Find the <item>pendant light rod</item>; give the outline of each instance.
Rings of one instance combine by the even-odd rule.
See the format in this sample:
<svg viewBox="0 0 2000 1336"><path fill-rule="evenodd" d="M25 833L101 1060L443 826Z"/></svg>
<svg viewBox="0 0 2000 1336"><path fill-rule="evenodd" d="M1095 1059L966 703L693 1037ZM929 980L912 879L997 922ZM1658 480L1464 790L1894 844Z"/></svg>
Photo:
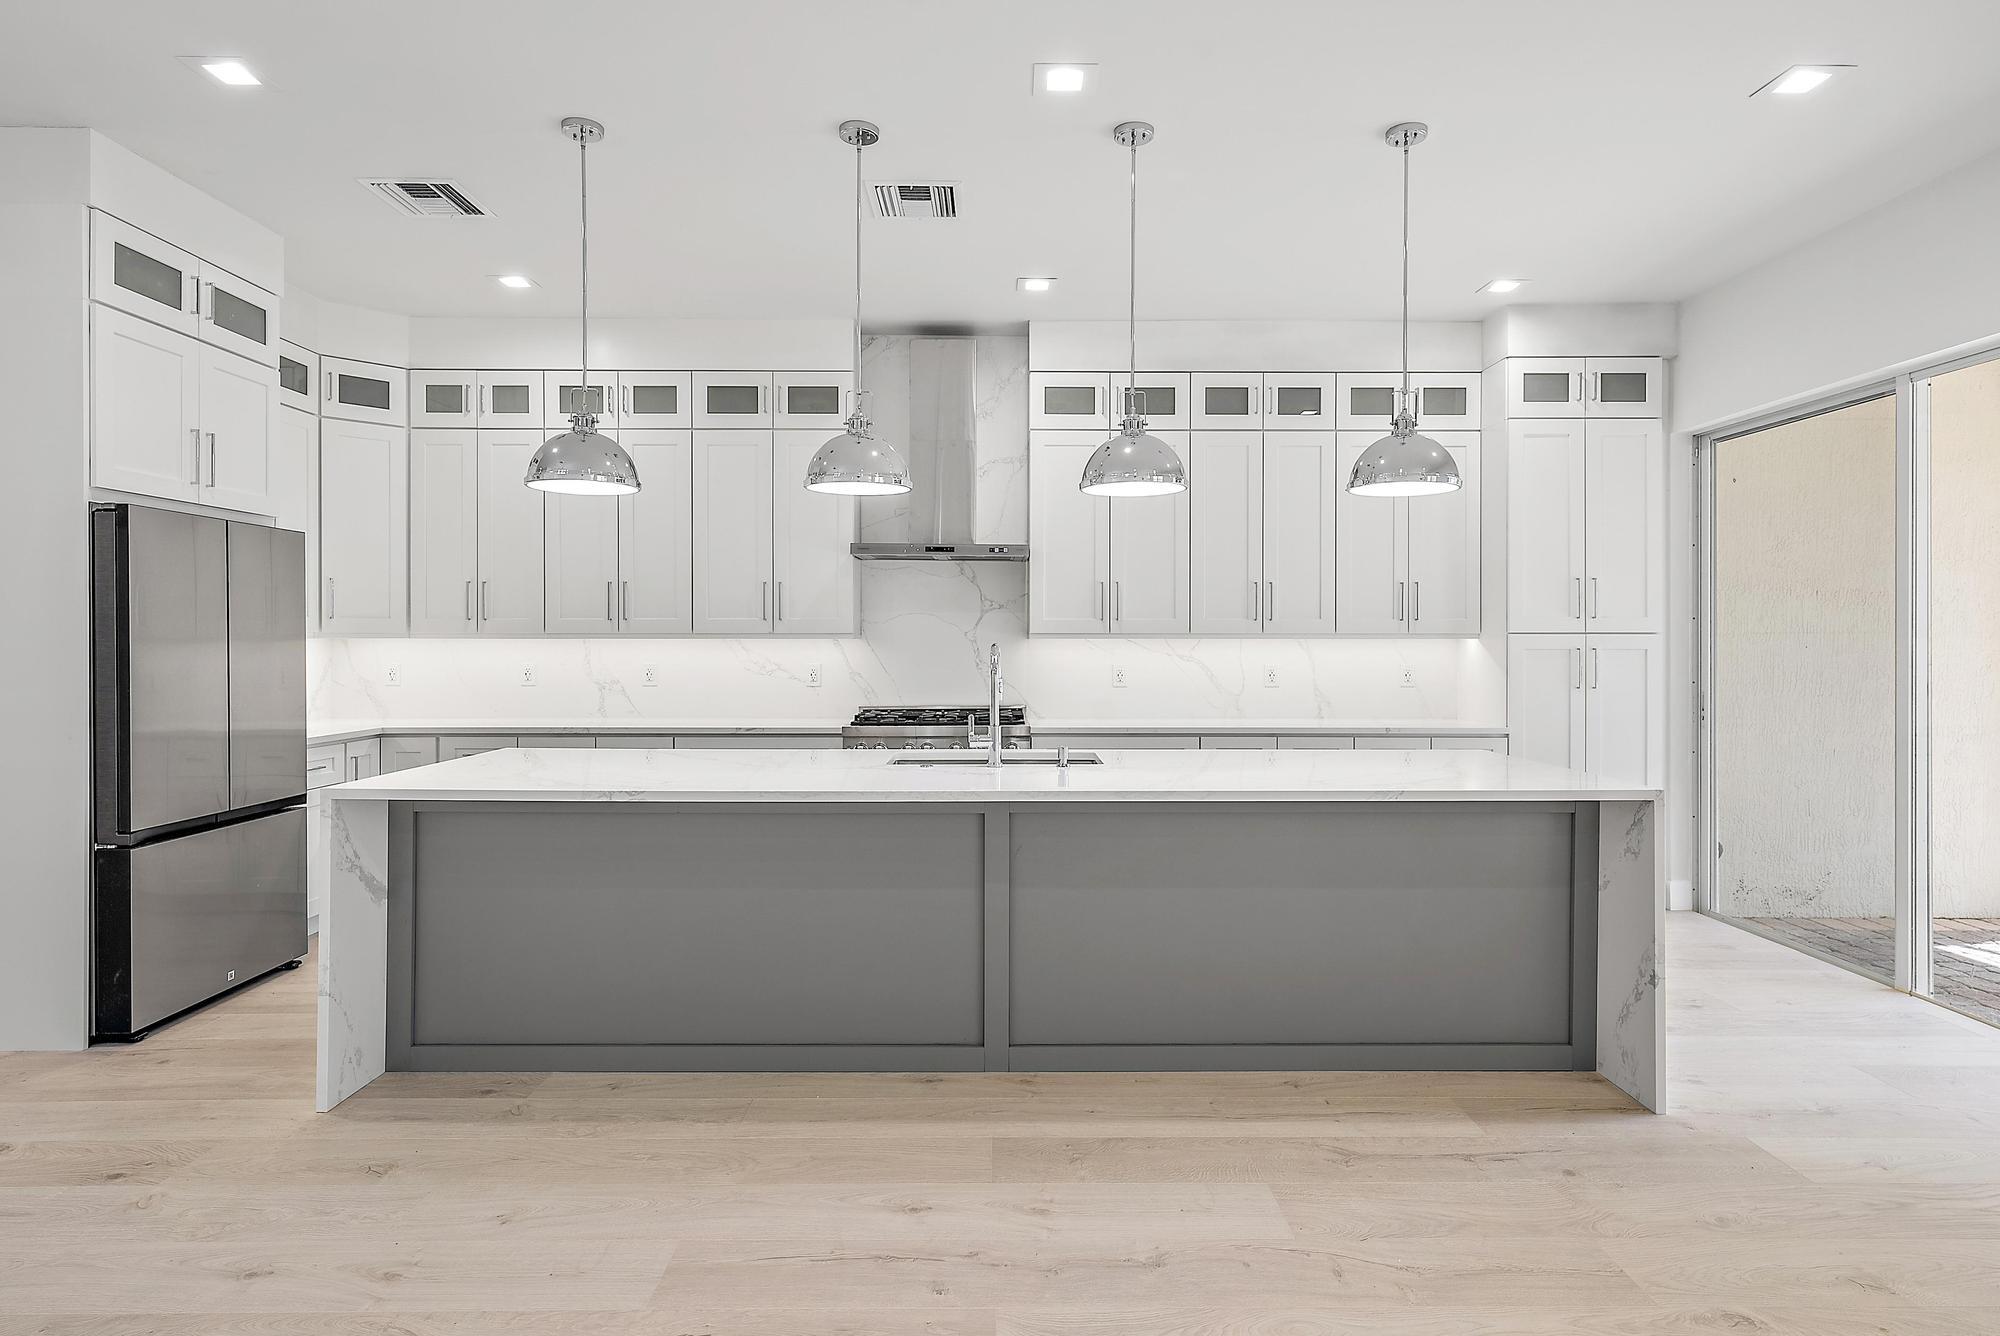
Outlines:
<svg viewBox="0 0 2000 1336"><path fill-rule="evenodd" d="M1155 129L1151 123L1132 121L1118 124L1113 131L1115 141L1128 149L1130 157L1129 180L1128 267L1128 381L1123 417L1135 416L1136 374L1136 245L1137 225L1138 149L1154 139Z"/></svg>
<svg viewBox="0 0 2000 1336"><path fill-rule="evenodd" d="M1401 353L1402 365L1401 390L1403 403L1400 415L1408 410L1410 392L1409 325L1410 204L1410 150L1428 137L1428 126L1419 122L1398 123L1385 132L1385 143L1401 152L1403 172L1402 195Z"/></svg>
<svg viewBox="0 0 2000 1336"><path fill-rule="evenodd" d="M865 213L865 192L862 167L862 154L864 149L880 141L880 130L876 124L865 120L847 120L839 126L839 138L855 148L854 233L854 297L853 306L854 341L853 363L855 410L860 412L862 391L862 238Z"/></svg>
<svg viewBox="0 0 2000 1336"><path fill-rule="evenodd" d="M599 122L585 117L565 117L561 123L562 130L579 148L581 343L580 354L581 384L579 388L579 409L587 412L589 401L588 364L588 328L589 290L587 152L589 145L603 139L605 127Z"/></svg>

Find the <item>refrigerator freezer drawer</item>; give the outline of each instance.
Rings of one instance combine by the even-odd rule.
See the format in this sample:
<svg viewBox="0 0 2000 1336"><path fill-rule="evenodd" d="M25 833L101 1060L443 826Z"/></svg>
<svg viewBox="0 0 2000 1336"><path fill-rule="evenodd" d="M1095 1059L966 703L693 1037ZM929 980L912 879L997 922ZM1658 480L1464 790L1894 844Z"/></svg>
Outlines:
<svg viewBox="0 0 2000 1336"><path fill-rule="evenodd" d="M305 809L292 808L237 823L127 848L99 848L96 852L94 911L94 1035L107 1038L131 1035L306 954Z"/></svg>

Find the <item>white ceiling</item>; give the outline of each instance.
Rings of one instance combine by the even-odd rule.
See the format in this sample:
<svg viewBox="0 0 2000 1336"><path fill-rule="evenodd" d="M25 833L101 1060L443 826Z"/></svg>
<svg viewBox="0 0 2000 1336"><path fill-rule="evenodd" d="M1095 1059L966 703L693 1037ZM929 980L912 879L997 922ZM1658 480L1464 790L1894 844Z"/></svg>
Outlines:
<svg viewBox="0 0 2000 1336"><path fill-rule="evenodd" d="M1264 0L721 0L701 6L652 0L347 0L329 5L253 0L42 4L1 0L0 124L89 125L267 224L287 238L289 281L329 299L416 315L562 314L574 309L575 150L554 128L563 114L596 116L610 132L592 158L594 308L603 314L699 317L841 316L849 306L851 152L833 136L843 117L877 120L885 139L865 156L868 178L961 180L962 219L868 224L869 327L1119 317L1124 313L1125 161L1108 128L1127 117L1154 121L1160 138L1141 153L1141 318L1375 318L1394 314L1398 162L1379 137L1391 121L1426 119L1434 137L1414 154L1414 307L1418 318L1473 318L1500 302L1473 290L1501 273L1535 279L1515 300L1677 300L2000 144L2000 5L1990 0L1515 0L1404 0L1396 5ZM412 221L365 194L356 177L420 172L455 177L494 214L486 220ZM1854 62L1861 67L1801 100L1745 96L1791 63ZM1055 59L1099 62L1099 87L1079 97L1031 97L1030 65ZM227 91L175 58L240 54L268 86ZM510 294L485 275L529 272L542 287ZM1053 294L1017 294L1015 277L1058 274Z"/></svg>

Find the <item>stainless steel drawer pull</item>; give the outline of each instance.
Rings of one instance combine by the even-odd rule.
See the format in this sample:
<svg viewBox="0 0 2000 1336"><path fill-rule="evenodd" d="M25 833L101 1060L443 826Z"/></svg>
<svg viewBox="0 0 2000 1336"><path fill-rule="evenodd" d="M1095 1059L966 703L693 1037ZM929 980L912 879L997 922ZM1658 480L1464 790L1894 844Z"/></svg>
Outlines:
<svg viewBox="0 0 2000 1336"><path fill-rule="evenodd" d="M1411 620L1413 624L1421 620L1421 581L1412 581L1412 609Z"/></svg>
<svg viewBox="0 0 2000 1336"><path fill-rule="evenodd" d="M1395 604L1393 620L1400 622L1405 621L1405 582L1399 581L1396 585Z"/></svg>
<svg viewBox="0 0 2000 1336"><path fill-rule="evenodd" d="M784 581L777 581L775 587L775 612L776 620L780 621L784 620L784 606L783 599Z"/></svg>
<svg viewBox="0 0 2000 1336"><path fill-rule="evenodd" d="M216 457L216 433L210 431L207 435L208 447L208 486L212 488L216 485L217 478Z"/></svg>
<svg viewBox="0 0 2000 1336"><path fill-rule="evenodd" d="M488 619L488 599L487 594L488 582L483 580L479 582L479 618L482 622Z"/></svg>
<svg viewBox="0 0 2000 1336"><path fill-rule="evenodd" d="M200 438L201 434L199 428L190 428L190 433L193 462L191 484L198 486L201 482L201 457Z"/></svg>
<svg viewBox="0 0 2000 1336"><path fill-rule="evenodd" d="M1264 614L1266 621L1275 621L1275 593L1274 582L1267 581L1265 585Z"/></svg>
<svg viewBox="0 0 2000 1336"><path fill-rule="evenodd" d="M614 582L608 579L605 586L606 594L606 620L615 622Z"/></svg>
<svg viewBox="0 0 2000 1336"><path fill-rule="evenodd" d="M629 620L629 581L622 581L620 586L619 609L621 622Z"/></svg>
<svg viewBox="0 0 2000 1336"><path fill-rule="evenodd" d="M1252 580L1249 584L1252 597L1252 606L1250 620L1256 622L1261 620L1261 590L1259 581Z"/></svg>
<svg viewBox="0 0 2000 1336"><path fill-rule="evenodd" d="M1112 585L1113 601L1113 621L1122 621L1122 581L1114 581Z"/></svg>

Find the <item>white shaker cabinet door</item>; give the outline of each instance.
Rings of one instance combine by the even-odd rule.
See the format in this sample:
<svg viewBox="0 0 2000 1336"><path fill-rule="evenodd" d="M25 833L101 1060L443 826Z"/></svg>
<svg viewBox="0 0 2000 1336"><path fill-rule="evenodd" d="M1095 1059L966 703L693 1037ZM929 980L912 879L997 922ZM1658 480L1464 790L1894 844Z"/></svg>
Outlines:
<svg viewBox="0 0 2000 1336"><path fill-rule="evenodd" d="M1037 429L1110 431L1115 411L1111 388L1111 376L1103 373L1032 372L1029 377L1029 427Z"/></svg>
<svg viewBox="0 0 2000 1336"><path fill-rule="evenodd" d="M835 636L858 634L857 564L850 551L858 526L858 499L809 491L803 485L811 459L828 437L822 430L776 431L773 446L773 585L772 602L773 630L780 634Z"/></svg>
<svg viewBox="0 0 2000 1336"><path fill-rule="evenodd" d="M551 493L545 497L544 628L550 633L612 635L618 626L620 500L618 496Z"/></svg>
<svg viewBox="0 0 2000 1336"><path fill-rule="evenodd" d="M204 262L201 267L199 305L199 336L203 342L229 350L269 367L277 366L279 331L279 298L259 286Z"/></svg>
<svg viewBox="0 0 2000 1336"><path fill-rule="evenodd" d="M1508 629L1512 632L1579 632L1585 628L1585 424L1580 421L1535 419L1510 421L1508 444Z"/></svg>
<svg viewBox="0 0 2000 1336"><path fill-rule="evenodd" d="M1506 360L1507 416L1511 418L1572 418L1584 416L1586 411L1586 362L1581 358L1515 357Z"/></svg>
<svg viewBox="0 0 2000 1336"><path fill-rule="evenodd" d="M419 370L410 372L409 401L410 425L414 428L434 427L469 428L478 425L479 415L480 373L472 370Z"/></svg>
<svg viewBox="0 0 2000 1336"><path fill-rule="evenodd" d="M92 481L95 486L169 499L196 501L200 488L198 436L202 346L190 337L100 304L90 310L92 337L91 394Z"/></svg>
<svg viewBox="0 0 2000 1336"><path fill-rule="evenodd" d="M320 360L321 384L319 407L322 416L399 427L407 426L408 372L380 364L322 355Z"/></svg>
<svg viewBox="0 0 2000 1336"><path fill-rule="evenodd" d="M774 423L771 374L754 372L696 372L691 375L693 421L697 428L770 429Z"/></svg>
<svg viewBox="0 0 2000 1336"><path fill-rule="evenodd" d="M620 425L618 410L619 381L616 373L592 370L586 387L578 370L545 372L543 394L544 426L554 432L572 427L571 416L585 411L597 418L596 429L609 431Z"/></svg>
<svg viewBox="0 0 2000 1336"><path fill-rule="evenodd" d="M1337 474L1342 485L1336 499L1336 539L1338 584L1336 602L1337 628L1342 634L1380 635L1402 634L1407 628L1409 615L1406 528L1408 516L1407 503L1399 498L1349 494L1344 485L1357 460L1383 434L1371 428L1339 433Z"/></svg>
<svg viewBox="0 0 2000 1336"><path fill-rule="evenodd" d="M477 427L494 429L517 428L532 429L545 425L543 406L544 374L540 371L482 371L478 373L476 420Z"/></svg>
<svg viewBox="0 0 2000 1336"><path fill-rule="evenodd" d="M1289 430L1264 434L1264 616L1267 632L1282 635L1323 635L1336 631L1337 500L1344 491L1335 431Z"/></svg>
<svg viewBox="0 0 2000 1336"><path fill-rule="evenodd" d="M410 432L410 632L416 636L470 636L476 633L478 472L476 435L472 430L423 429Z"/></svg>
<svg viewBox="0 0 2000 1336"><path fill-rule="evenodd" d="M1510 755L1575 770L1587 768L1586 667L1585 639L1582 635L1530 634L1508 636L1508 729Z"/></svg>
<svg viewBox="0 0 2000 1336"><path fill-rule="evenodd" d="M1461 488L1449 493L1408 498L1398 503L1405 508L1406 567L1409 584L1406 629L1414 635L1477 635L1481 626L1481 463L1478 433L1438 431L1428 434L1451 454L1461 474Z"/></svg>
<svg viewBox="0 0 2000 1336"><path fill-rule="evenodd" d="M739 636L769 633L772 629L773 527L772 504L773 469L771 432L750 430L700 430L693 434L693 621L696 632Z"/></svg>
<svg viewBox="0 0 2000 1336"><path fill-rule="evenodd" d="M621 431L621 442L637 468L642 485L640 492L618 498L619 621L621 632L637 635L678 635L692 632L692 580L691 439L688 430L650 430Z"/></svg>
<svg viewBox="0 0 2000 1336"><path fill-rule="evenodd" d="M1586 415L1592 417L1659 418L1664 417L1664 360L1656 357L1631 357L1627 358L1589 358L1585 364Z"/></svg>
<svg viewBox="0 0 2000 1336"><path fill-rule="evenodd" d="M1255 431L1202 431L1190 433L1187 459L1190 556L1190 631L1196 635L1242 636L1262 633L1262 435Z"/></svg>
<svg viewBox="0 0 2000 1336"><path fill-rule="evenodd" d="M271 457L278 398L275 367L252 362L235 354L205 347L201 355L201 474L203 481L199 499L206 504L263 515L271 514Z"/></svg>
<svg viewBox="0 0 2000 1336"><path fill-rule="evenodd" d="M1189 493L1185 490L1164 496L1111 499L1111 628L1114 634L1137 636L1185 636L1190 628L1190 562ZM1187 432L1154 432L1185 461L1188 449Z"/></svg>
<svg viewBox="0 0 2000 1336"><path fill-rule="evenodd" d="M1652 634L1592 635L1586 645L1587 769L1606 781L1648 786L1665 785L1665 636Z"/></svg>
<svg viewBox="0 0 2000 1336"><path fill-rule="evenodd" d="M199 262L194 256L99 209L90 210L91 257L90 296L98 303L105 303L194 338L198 335Z"/></svg>
<svg viewBox="0 0 2000 1336"><path fill-rule="evenodd" d="M543 441L542 431L478 431L477 584L474 603L480 635L537 635L544 630L544 492L527 487L523 481L528 464Z"/></svg>
<svg viewBox="0 0 2000 1336"><path fill-rule="evenodd" d="M1036 431L1030 435L1030 507L1029 622L1031 634L1108 634L1110 627L1110 592L1111 500L1084 494L1077 488L1086 463L1105 438L1095 431Z"/></svg>
<svg viewBox="0 0 2000 1336"><path fill-rule="evenodd" d="M328 635L399 635L407 633L408 553L409 518L407 430L382 424L325 419L320 424L319 514L320 584L318 603L320 628Z"/></svg>
<svg viewBox="0 0 2000 1336"><path fill-rule="evenodd" d="M819 430L822 444L828 435L841 431L848 413L853 384L852 372L780 372L773 375L773 424L776 429Z"/></svg>
<svg viewBox="0 0 2000 1336"><path fill-rule="evenodd" d="M1658 420L1592 420L1585 424L1586 577L1583 591L1589 632L1664 632L1665 626L1666 574L1665 430Z"/></svg>
<svg viewBox="0 0 2000 1336"><path fill-rule="evenodd" d="M1333 430L1337 424L1337 377L1328 373L1266 373L1263 378L1263 424L1265 430Z"/></svg>

